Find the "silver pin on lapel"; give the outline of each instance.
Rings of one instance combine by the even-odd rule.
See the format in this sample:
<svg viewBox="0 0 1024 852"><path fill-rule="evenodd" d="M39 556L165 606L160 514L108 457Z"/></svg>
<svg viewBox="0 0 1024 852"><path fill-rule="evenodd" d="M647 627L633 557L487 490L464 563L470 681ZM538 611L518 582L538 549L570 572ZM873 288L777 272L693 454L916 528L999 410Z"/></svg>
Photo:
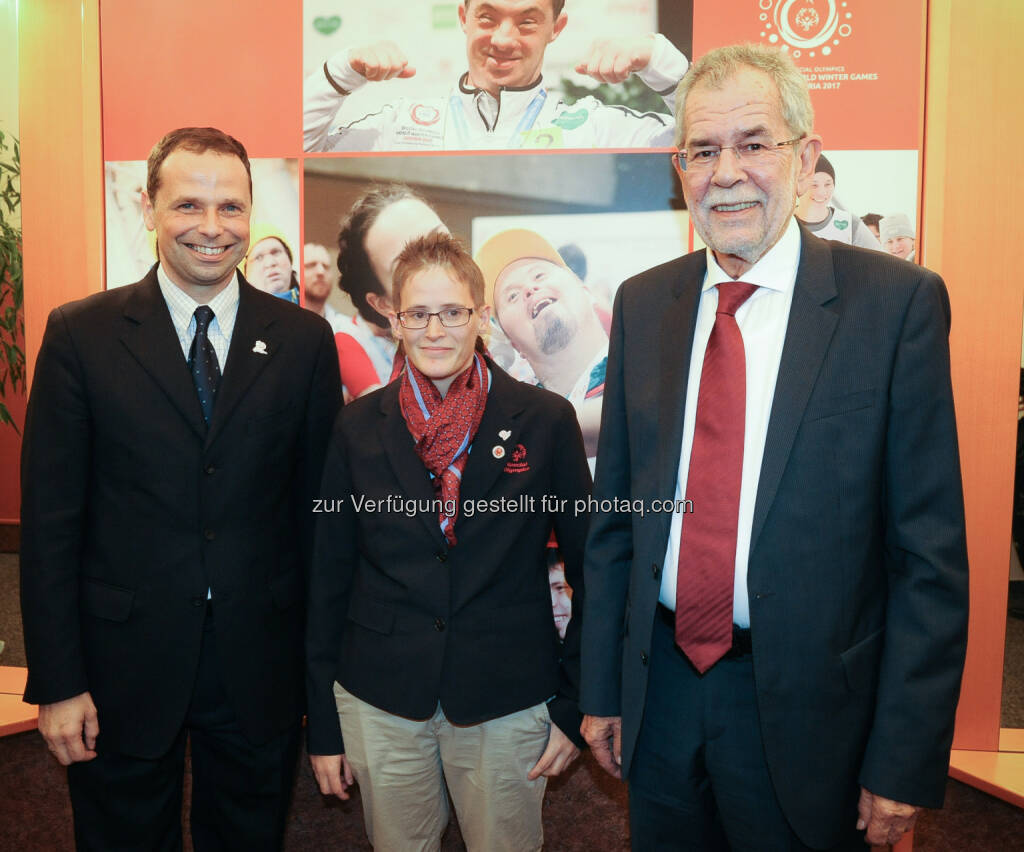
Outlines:
<svg viewBox="0 0 1024 852"><path fill-rule="evenodd" d="M254 344L252 351L257 354L266 355L268 354L267 345L263 340L257 340Z"/></svg>

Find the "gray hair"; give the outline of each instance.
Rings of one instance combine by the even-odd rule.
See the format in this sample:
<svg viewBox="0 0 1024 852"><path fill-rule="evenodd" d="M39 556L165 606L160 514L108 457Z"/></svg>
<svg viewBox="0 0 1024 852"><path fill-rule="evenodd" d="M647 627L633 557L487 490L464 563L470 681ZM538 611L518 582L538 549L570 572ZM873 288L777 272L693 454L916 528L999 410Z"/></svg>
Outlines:
<svg viewBox="0 0 1024 852"><path fill-rule="evenodd" d="M783 117L793 136L804 136L813 132L814 113L806 80L787 52L775 48L752 44L743 44L722 47L710 51L693 64L677 86L675 97L675 145L680 148L685 138L684 118L687 96L691 89L699 83L714 88L722 88L725 82L745 67L761 71L771 78L779 91Z"/></svg>

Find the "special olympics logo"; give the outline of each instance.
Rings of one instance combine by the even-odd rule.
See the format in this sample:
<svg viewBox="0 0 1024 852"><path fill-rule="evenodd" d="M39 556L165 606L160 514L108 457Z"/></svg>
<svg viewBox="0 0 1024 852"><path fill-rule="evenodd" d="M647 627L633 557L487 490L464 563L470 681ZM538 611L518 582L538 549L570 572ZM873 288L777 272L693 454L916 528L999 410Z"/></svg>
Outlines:
<svg viewBox="0 0 1024 852"><path fill-rule="evenodd" d="M794 57L798 58L806 51L810 57L831 55L835 47L840 46L841 40L851 36L853 12L849 10L850 0L757 0L760 11L759 18L763 28L759 36L784 50L791 50Z"/></svg>
<svg viewBox="0 0 1024 852"><path fill-rule="evenodd" d="M428 126L437 122L440 117L440 111L435 107L422 104L415 104L411 110L411 117L414 122L421 125Z"/></svg>

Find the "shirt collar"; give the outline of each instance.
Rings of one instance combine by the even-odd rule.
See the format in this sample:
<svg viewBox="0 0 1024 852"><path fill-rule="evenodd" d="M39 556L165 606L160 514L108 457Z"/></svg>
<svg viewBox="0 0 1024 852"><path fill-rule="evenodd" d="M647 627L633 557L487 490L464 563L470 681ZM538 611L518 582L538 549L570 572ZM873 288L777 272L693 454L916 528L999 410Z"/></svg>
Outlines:
<svg viewBox="0 0 1024 852"><path fill-rule="evenodd" d="M171 281L161 265L157 266L157 277L161 293L169 310L175 328L181 331L187 331L192 321L195 310L200 304ZM207 304L213 310L215 319L225 337L230 338L237 314L240 290L237 273L228 284Z"/></svg>
<svg viewBox="0 0 1024 852"><path fill-rule="evenodd" d="M522 86L503 86L499 87L499 95L506 96L510 94L521 93L531 94L538 89L539 89L543 82L543 75L538 75L537 79L532 83ZM487 94L493 99L495 98L484 90L476 87L470 83L468 70L459 79L458 88L464 94L471 95L475 95L479 93Z"/></svg>
<svg viewBox="0 0 1024 852"><path fill-rule="evenodd" d="M791 217L787 227L778 241L748 270L741 276L739 280L764 288L784 293L793 290L800 257L801 247L800 230L795 218ZM707 259L707 270L702 290L706 291L720 283L735 280L720 267L710 247L706 249Z"/></svg>

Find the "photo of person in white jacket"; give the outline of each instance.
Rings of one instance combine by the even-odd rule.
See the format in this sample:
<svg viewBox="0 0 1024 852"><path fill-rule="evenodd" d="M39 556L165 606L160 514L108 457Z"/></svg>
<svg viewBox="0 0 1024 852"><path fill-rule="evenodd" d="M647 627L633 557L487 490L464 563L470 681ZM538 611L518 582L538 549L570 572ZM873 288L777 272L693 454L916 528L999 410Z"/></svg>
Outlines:
<svg viewBox="0 0 1024 852"><path fill-rule="evenodd" d="M503 150L523 148L604 148L665 147L671 145L673 92L689 65L687 58L661 34L652 33L594 40L588 55L581 56L574 69L600 83L621 83L634 73L650 89L663 97L665 112L640 112L625 106L608 105L589 95L569 105L545 82L542 73L545 50L569 24L564 0L468 0L458 5L458 21L466 37L467 70L459 76L448 93L431 97L397 98L376 111L339 125L337 116L347 97L366 84L415 77L416 70L408 52L413 47L386 40L348 47L334 53L306 79L304 89L304 149L309 152L391 150Z"/></svg>

